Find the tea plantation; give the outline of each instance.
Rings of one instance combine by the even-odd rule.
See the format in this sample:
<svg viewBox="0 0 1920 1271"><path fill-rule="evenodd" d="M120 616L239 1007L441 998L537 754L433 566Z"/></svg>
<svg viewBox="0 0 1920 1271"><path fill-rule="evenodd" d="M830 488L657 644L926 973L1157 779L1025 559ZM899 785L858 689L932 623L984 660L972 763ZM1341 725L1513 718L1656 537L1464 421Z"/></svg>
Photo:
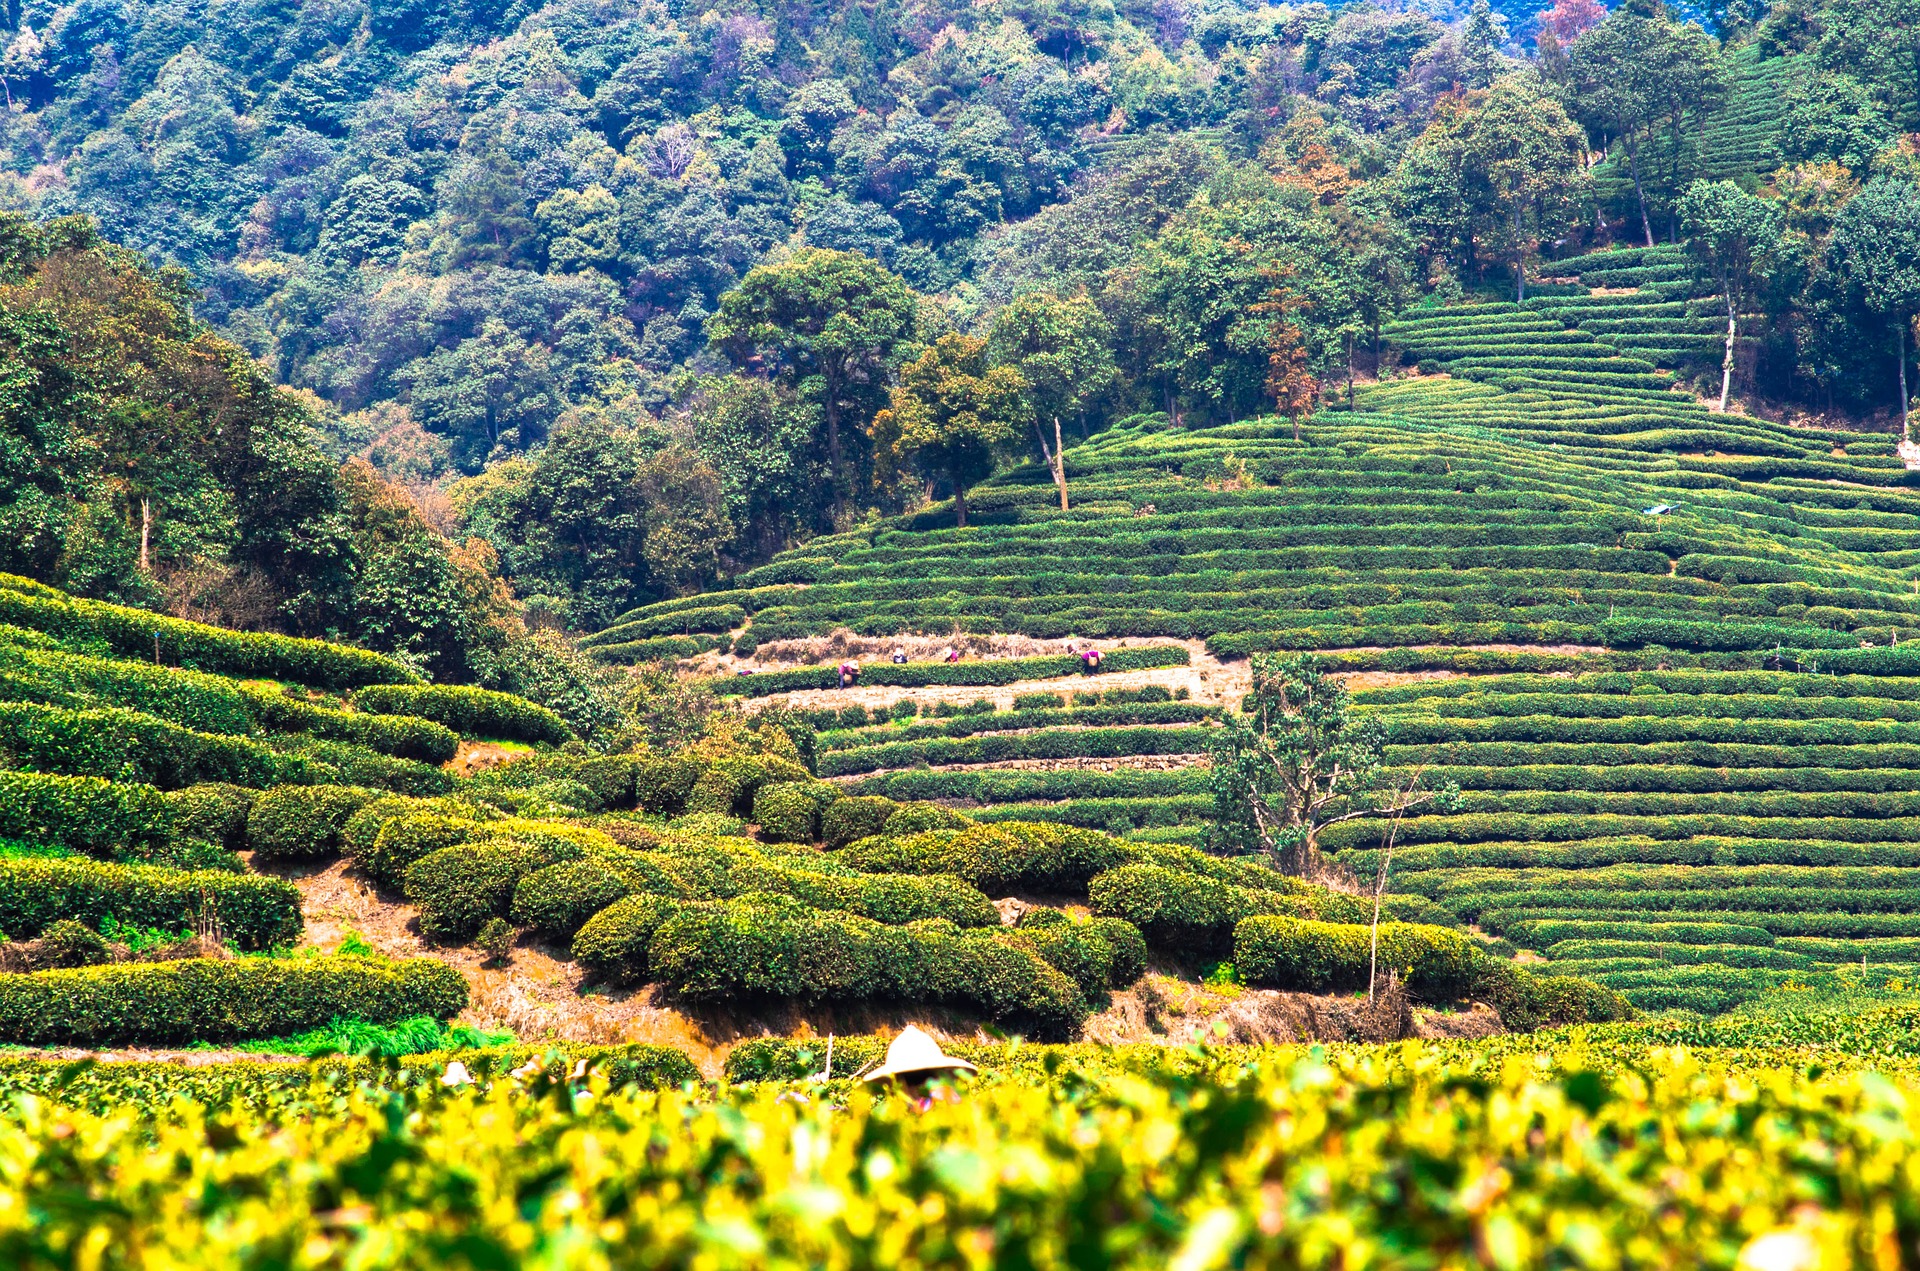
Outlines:
<svg viewBox="0 0 1920 1271"><path fill-rule="evenodd" d="M1920 588L1920 491L1890 436L1795 427L1709 409L1680 379L1719 366L1726 321L1679 248L1621 249L1553 264L1564 280L1525 300L1411 310L1384 330L1407 372L1361 386L1294 435L1280 419L1188 430L1159 415L1136 418L1067 451L1071 511L1061 512L1044 472L1026 466L974 490L964 531L943 507L796 549L726 592L631 613L594 640L615 659L675 621L744 657L766 642L845 628L867 636L956 630L1131 643L1114 657L1154 660L1155 638L1200 639L1213 657L1312 651L1334 669L1419 680L1360 689L1355 701L1391 727L1390 762L1462 788L1459 810L1408 821L1392 864L1395 889L1425 897L1455 921L1615 988L1640 1007L1721 1010L1775 985L1850 963L1900 970L1920 961L1919 754L1907 733L1920 680ZM985 823L1044 821L1110 830L1142 845L1201 844L1212 805L1203 760L1222 709L1153 685L1106 691L1032 658L1032 672L951 669L951 691L875 706L837 705L820 671L764 672L718 685L751 696L790 692L819 732L819 774L862 796L939 800ZM1378 831L1345 827L1329 841L1363 878L1377 866ZM883 664L865 668L861 685L938 685L937 679ZM1770 88L1740 79L1736 103Z"/></svg>

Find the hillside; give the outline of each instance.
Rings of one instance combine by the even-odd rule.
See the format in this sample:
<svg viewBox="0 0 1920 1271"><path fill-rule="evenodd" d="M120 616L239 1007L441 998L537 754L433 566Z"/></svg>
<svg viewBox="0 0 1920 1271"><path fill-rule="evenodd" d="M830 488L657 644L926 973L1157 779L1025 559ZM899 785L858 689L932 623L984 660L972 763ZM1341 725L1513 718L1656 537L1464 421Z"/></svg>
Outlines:
<svg viewBox="0 0 1920 1271"><path fill-rule="evenodd" d="M944 800L979 817L1055 819L1153 841L1201 842L1213 808L1203 761L1222 710L1237 708L1249 651L1317 651L1391 727L1391 762L1463 789L1459 811L1406 822L1393 868L1397 886L1432 898L1464 921L1619 988L1640 1006L1721 1009L1794 972L1853 962L1910 964L1916 863L1908 849L1920 761L1904 731L1920 659L1897 646L1920 633L1912 554L1920 533L1920 494L1892 439L1712 413L1674 380L1717 340L1694 312L1688 271L1662 249L1607 252L1558 267L1585 280L1524 302L1413 310L1386 330L1409 370L1356 388L1353 409L1323 411L1295 439L1285 420L1175 429L1161 416L1126 422L1067 452L1071 511L1059 512L1046 472L1029 466L974 489L964 531L940 507L790 552L725 592L635 612L587 643L614 658L648 646L622 642L679 623L748 665L763 645L788 658L838 627L866 637L811 648L866 647L867 670L855 695L817 688L807 672L765 672L721 682L723 691L780 695L822 726L820 771L862 792ZM1130 645L1109 659L1128 687L1060 676L1067 665L990 661L903 675L877 657L905 633L943 630ZM1336 835L1348 864L1370 877L1378 829ZM883 689L946 677L949 689Z"/></svg>

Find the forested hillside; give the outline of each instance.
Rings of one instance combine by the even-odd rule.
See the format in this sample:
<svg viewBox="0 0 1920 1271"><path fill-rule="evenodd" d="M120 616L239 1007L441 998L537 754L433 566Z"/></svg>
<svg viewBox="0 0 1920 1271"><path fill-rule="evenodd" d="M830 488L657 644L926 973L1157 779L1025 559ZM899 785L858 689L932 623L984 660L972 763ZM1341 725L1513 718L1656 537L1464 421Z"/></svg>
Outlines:
<svg viewBox="0 0 1920 1271"><path fill-rule="evenodd" d="M591 630L637 604L697 591L811 536L938 498L1144 409L1207 424L1314 406L1319 390L1376 369L1382 325L1408 305L1568 276L1563 259L1612 245L1690 244L1662 266L1700 302L1670 364L1714 394L1728 311L1740 328L1726 388L1772 413L1814 410L1853 420L1896 408L1914 281L1901 269L1920 121L1911 21L1866 0L1669 12L1648 4L1405 8L1156 3L706 11L619 2L476 8L86 3L12 5L4 61L4 198L34 221L89 215L103 238L170 270L147 281L180 343L221 339L303 396L270 405L283 433L270 513L230 459L189 446L191 472L121 472L11 566L95 594L212 612L233 620L366 640L465 679L492 676L500 622L473 615L497 576L544 621ZM369 553L363 523L346 565L319 527L341 507L416 503ZM252 566L268 541L286 564L269 586ZM329 483L323 469L356 455L373 470ZM63 284L35 276L20 305ZM1277 399L1269 361L1293 368Z"/></svg>

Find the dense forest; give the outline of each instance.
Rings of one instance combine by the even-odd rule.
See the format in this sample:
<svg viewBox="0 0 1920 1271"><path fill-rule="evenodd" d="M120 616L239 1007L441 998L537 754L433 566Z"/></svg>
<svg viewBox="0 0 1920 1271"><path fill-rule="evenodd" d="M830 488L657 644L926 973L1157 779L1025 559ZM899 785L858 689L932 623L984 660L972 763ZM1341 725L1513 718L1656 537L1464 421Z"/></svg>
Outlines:
<svg viewBox="0 0 1920 1271"><path fill-rule="evenodd" d="M1723 302L1728 335L1690 369L1703 396L1761 412L1888 428L1905 412L1920 291L1920 16L1910 0L1784 0L1675 11L1650 0L1338 8L1163 0L742 6L725 12L638 0L453 5L11 1L4 59L0 247L0 566L80 593L245 626L343 638L396 654L433 675L550 697L586 691L593 674L551 629L597 629L634 605L702 590L808 537L947 498L1014 461L1047 463L1115 421L1148 410L1199 424L1341 407L1343 386L1380 368L1382 326L1407 307L1554 287L1555 262L1610 245L1684 244L1699 293Z"/></svg>

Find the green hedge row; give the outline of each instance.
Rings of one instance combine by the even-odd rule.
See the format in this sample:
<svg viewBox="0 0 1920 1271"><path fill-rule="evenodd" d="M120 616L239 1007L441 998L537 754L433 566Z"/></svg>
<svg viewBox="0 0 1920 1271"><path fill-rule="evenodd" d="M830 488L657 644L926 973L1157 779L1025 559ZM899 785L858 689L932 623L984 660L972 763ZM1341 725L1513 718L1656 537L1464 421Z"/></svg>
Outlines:
<svg viewBox="0 0 1920 1271"><path fill-rule="evenodd" d="M1095 876L1132 858L1130 847L1104 834L1055 824L1010 822L896 836L888 833L859 840L837 853L835 858L866 872L880 874L951 875L994 895L1015 891L1058 892L1083 890Z"/></svg>
<svg viewBox="0 0 1920 1271"><path fill-rule="evenodd" d="M373 684L415 683L418 677L397 661L369 651L326 642L262 633L238 632L100 602L75 598L10 575L0 575L0 621L45 632L58 638L103 642L118 655L153 660L157 635L161 662L230 674L287 680L322 688L343 689Z"/></svg>
<svg viewBox="0 0 1920 1271"><path fill-rule="evenodd" d="M648 947L648 973L673 991L695 999L725 999L747 994L785 1000L851 1002L951 1003L976 1009L1004 1027L1019 1028L1044 1039L1071 1038L1090 1010L1080 986L1033 950L993 932L970 933L936 922L897 927L770 898L683 905L656 928Z"/></svg>
<svg viewBox="0 0 1920 1271"><path fill-rule="evenodd" d="M556 1085L566 1085L583 1063L586 1072L606 1076L614 1087L669 1089L700 1081L699 1071L681 1050L651 1045L596 1046L533 1044L419 1053L395 1058L330 1057L294 1062L257 1059L246 1062L190 1065L165 1061L126 1061L87 1065L68 1060L8 1056L0 1059L0 1099L30 1094L97 1114L161 1115L180 1098L216 1111L245 1106L258 1114L305 1115L350 1090L417 1090L438 1086L456 1059L480 1086L518 1072L523 1082L535 1074Z"/></svg>
<svg viewBox="0 0 1920 1271"><path fill-rule="evenodd" d="M931 875L836 873L807 858L754 858L744 855L706 862L696 878L669 852L594 856L553 864L524 873L512 889L510 906L503 909L516 923L552 940L570 940L594 915L634 893L652 893L684 900L725 899L753 892L789 896L815 909L840 910L894 926L937 917L961 927L999 926L999 913L983 893L956 878ZM414 868L429 869L432 856Z"/></svg>
<svg viewBox="0 0 1920 1271"><path fill-rule="evenodd" d="M415 716L436 722L463 736L561 744L573 738L572 731L556 712L514 695L468 686L444 685L378 685L356 691L352 702L359 710L375 714Z"/></svg>
<svg viewBox="0 0 1920 1271"><path fill-rule="evenodd" d="M457 752L460 737L443 723L406 714L373 714L362 711L328 710L282 694L243 685L242 692L253 718L266 728L294 732L304 732L320 738L356 744L391 756L437 765L451 760Z"/></svg>
<svg viewBox="0 0 1920 1271"><path fill-rule="evenodd" d="M154 844L166 839L173 822L172 812L160 792L148 785L111 781L98 777L0 771L0 838L64 846L83 853L102 856L122 847Z"/></svg>
<svg viewBox="0 0 1920 1271"><path fill-rule="evenodd" d="M273 787L253 800L247 815L245 834L248 845L263 859L322 859L339 853L345 824L355 813L379 796L379 792L358 787L323 785Z"/></svg>
<svg viewBox="0 0 1920 1271"><path fill-rule="evenodd" d="M383 1023L423 1014L447 1019L466 1007L468 994L464 977L445 963L425 958L393 963L338 956L303 959L250 958L121 964L0 976L0 1041L21 1045L86 1046L212 1042L291 1035L321 1027L340 1017Z"/></svg>
<svg viewBox="0 0 1920 1271"><path fill-rule="evenodd" d="M325 741L305 742L291 752L254 739L196 732L145 714L117 708L79 711L28 703L0 703L0 752L16 765L78 776L97 776L173 789L206 781L255 787L334 780L348 774L365 782L424 794L450 787L451 779L435 768Z"/></svg>
<svg viewBox="0 0 1920 1271"><path fill-rule="evenodd" d="M1011 711L981 711L948 718L922 719L909 724L886 724L875 727L835 728L818 733L817 746L824 753L882 744L910 743L935 738L963 738L985 733L1037 730L1052 726L1103 727L1134 725L1192 724L1220 717L1221 708L1188 703L1161 702L1129 705L1076 706L1072 709L1019 709Z"/></svg>
<svg viewBox="0 0 1920 1271"><path fill-rule="evenodd" d="M1575 977L1538 975L1486 953L1461 933L1419 924L1382 923L1378 930L1378 963L1371 926L1263 916L1244 919L1234 931L1234 965L1251 985L1315 992L1365 990L1371 968L1376 974L1397 973L1414 999L1440 1003L1475 997L1494 1006L1510 1029L1525 1031L1545 1025L1610 1021L1631 1015L1627 1001L1605 987Z"/></svg>
<svg viewBox="0 0 1920 1271"><path fill-rule="evenodd" d="M1295 916L1251 916L1237 922L1230 935L1234 966L1249 985L1315 993L1348 993L1367 989L1373 948L1373 930L1366 922L1314 921ZM1446 1003L1471 996L1480 982L1479 952L1470 936L1440 927L1384 921L1378 928L1378 982L1383 984L1388 973L1397 973L1415 1000Z"/></svg>
<svg viewBox="0 0 1920 1271"><path fill-rule="evenodd" d="M1545 952L1556 966L1581 960L1592 961L1606 959L1636 960L1680 965L1717 964L1728 966L1797 970L1813 969L1816 960L1803 951L1795 951L1801 942L1783 940L1780 947L1759 947L1747 945L1689 945L1613 940L1578 939L1559 942ZM1816 942L1849 949L1853 946L1839 942ZM1920 941L1913 941L1914 952L1920 952ZM1795 949L1784 947L1791 943Z"/></svg>
<svg viewBox="0 0 1920 1271"><path fill-rule="evenodd" d="M863 686L921 687L934 685L984 687L1005 685L1031 679L1048 679L1083 673L1085 669L1079 657L1065 655L952 663L863 664L860 679ZM833 666L732 677L712 683L716 691L733 695L762 696L795 690L837 688L837 672ZM1179 645L1106 651L1099 672L1103 673L1185 665L1190 661L1187 650Z"/></svg>
<svg viewBox="0 0 1920 1271"><path fill-rule="evenodd" d="M1405 713L1385 715L1392 743L1399 746L1528 742L1551 742L1557 745L1650 744L1695 742L1716 745L1783 747L1859 747L1920 744L1920 724L1839 719L1729 719L1700 715L1669 718L1651 715L1616 718L1566 717L1544 714L1471 718Z"/></svg>
<svg viewBox="0 0 1920 1271"><path fill-rule="evenodd" d="M300 892L292 883L257 875L101 863L81 858L28 857L0 858L0 930L15 941L35 937L52 922L73 918L97 929L109 916L124 926L176 931L215 919L222 935L245 949L261 949L296 941L303 927Z"/></svg>
<svg viewBox="0 0 1920 1271"><path fill-rule="evenodd" d="M1206 727L1141 727L1051 729L1019 734L993 734L961 739L932 739L920 742L886 743L824 754L819 758L820 777L857 775L882 769L909 768L925 764L995 763L1026 759L1105 758L1206 752L1214 738L1214 730Z"/></svg>
<svg viewBox="0 0 1920 1271"><path fill-rule="evenodd" d="M1567 841L1614 837L1685 839L1704 837L1768 839L1810 838L1834 842L1920 842L1920 819L1893 817L1865 818L1833 817L1754 817L1723 815L1680 815L1658 816L1486 814L1468 814L1407 818L1399 828L1399 841L1413 847L1429 843L1448 842L1458 844L1505 841ZM1350 823L1329 827L1321 841L1329 852L1380 840L1380 827Z"/></svg>

